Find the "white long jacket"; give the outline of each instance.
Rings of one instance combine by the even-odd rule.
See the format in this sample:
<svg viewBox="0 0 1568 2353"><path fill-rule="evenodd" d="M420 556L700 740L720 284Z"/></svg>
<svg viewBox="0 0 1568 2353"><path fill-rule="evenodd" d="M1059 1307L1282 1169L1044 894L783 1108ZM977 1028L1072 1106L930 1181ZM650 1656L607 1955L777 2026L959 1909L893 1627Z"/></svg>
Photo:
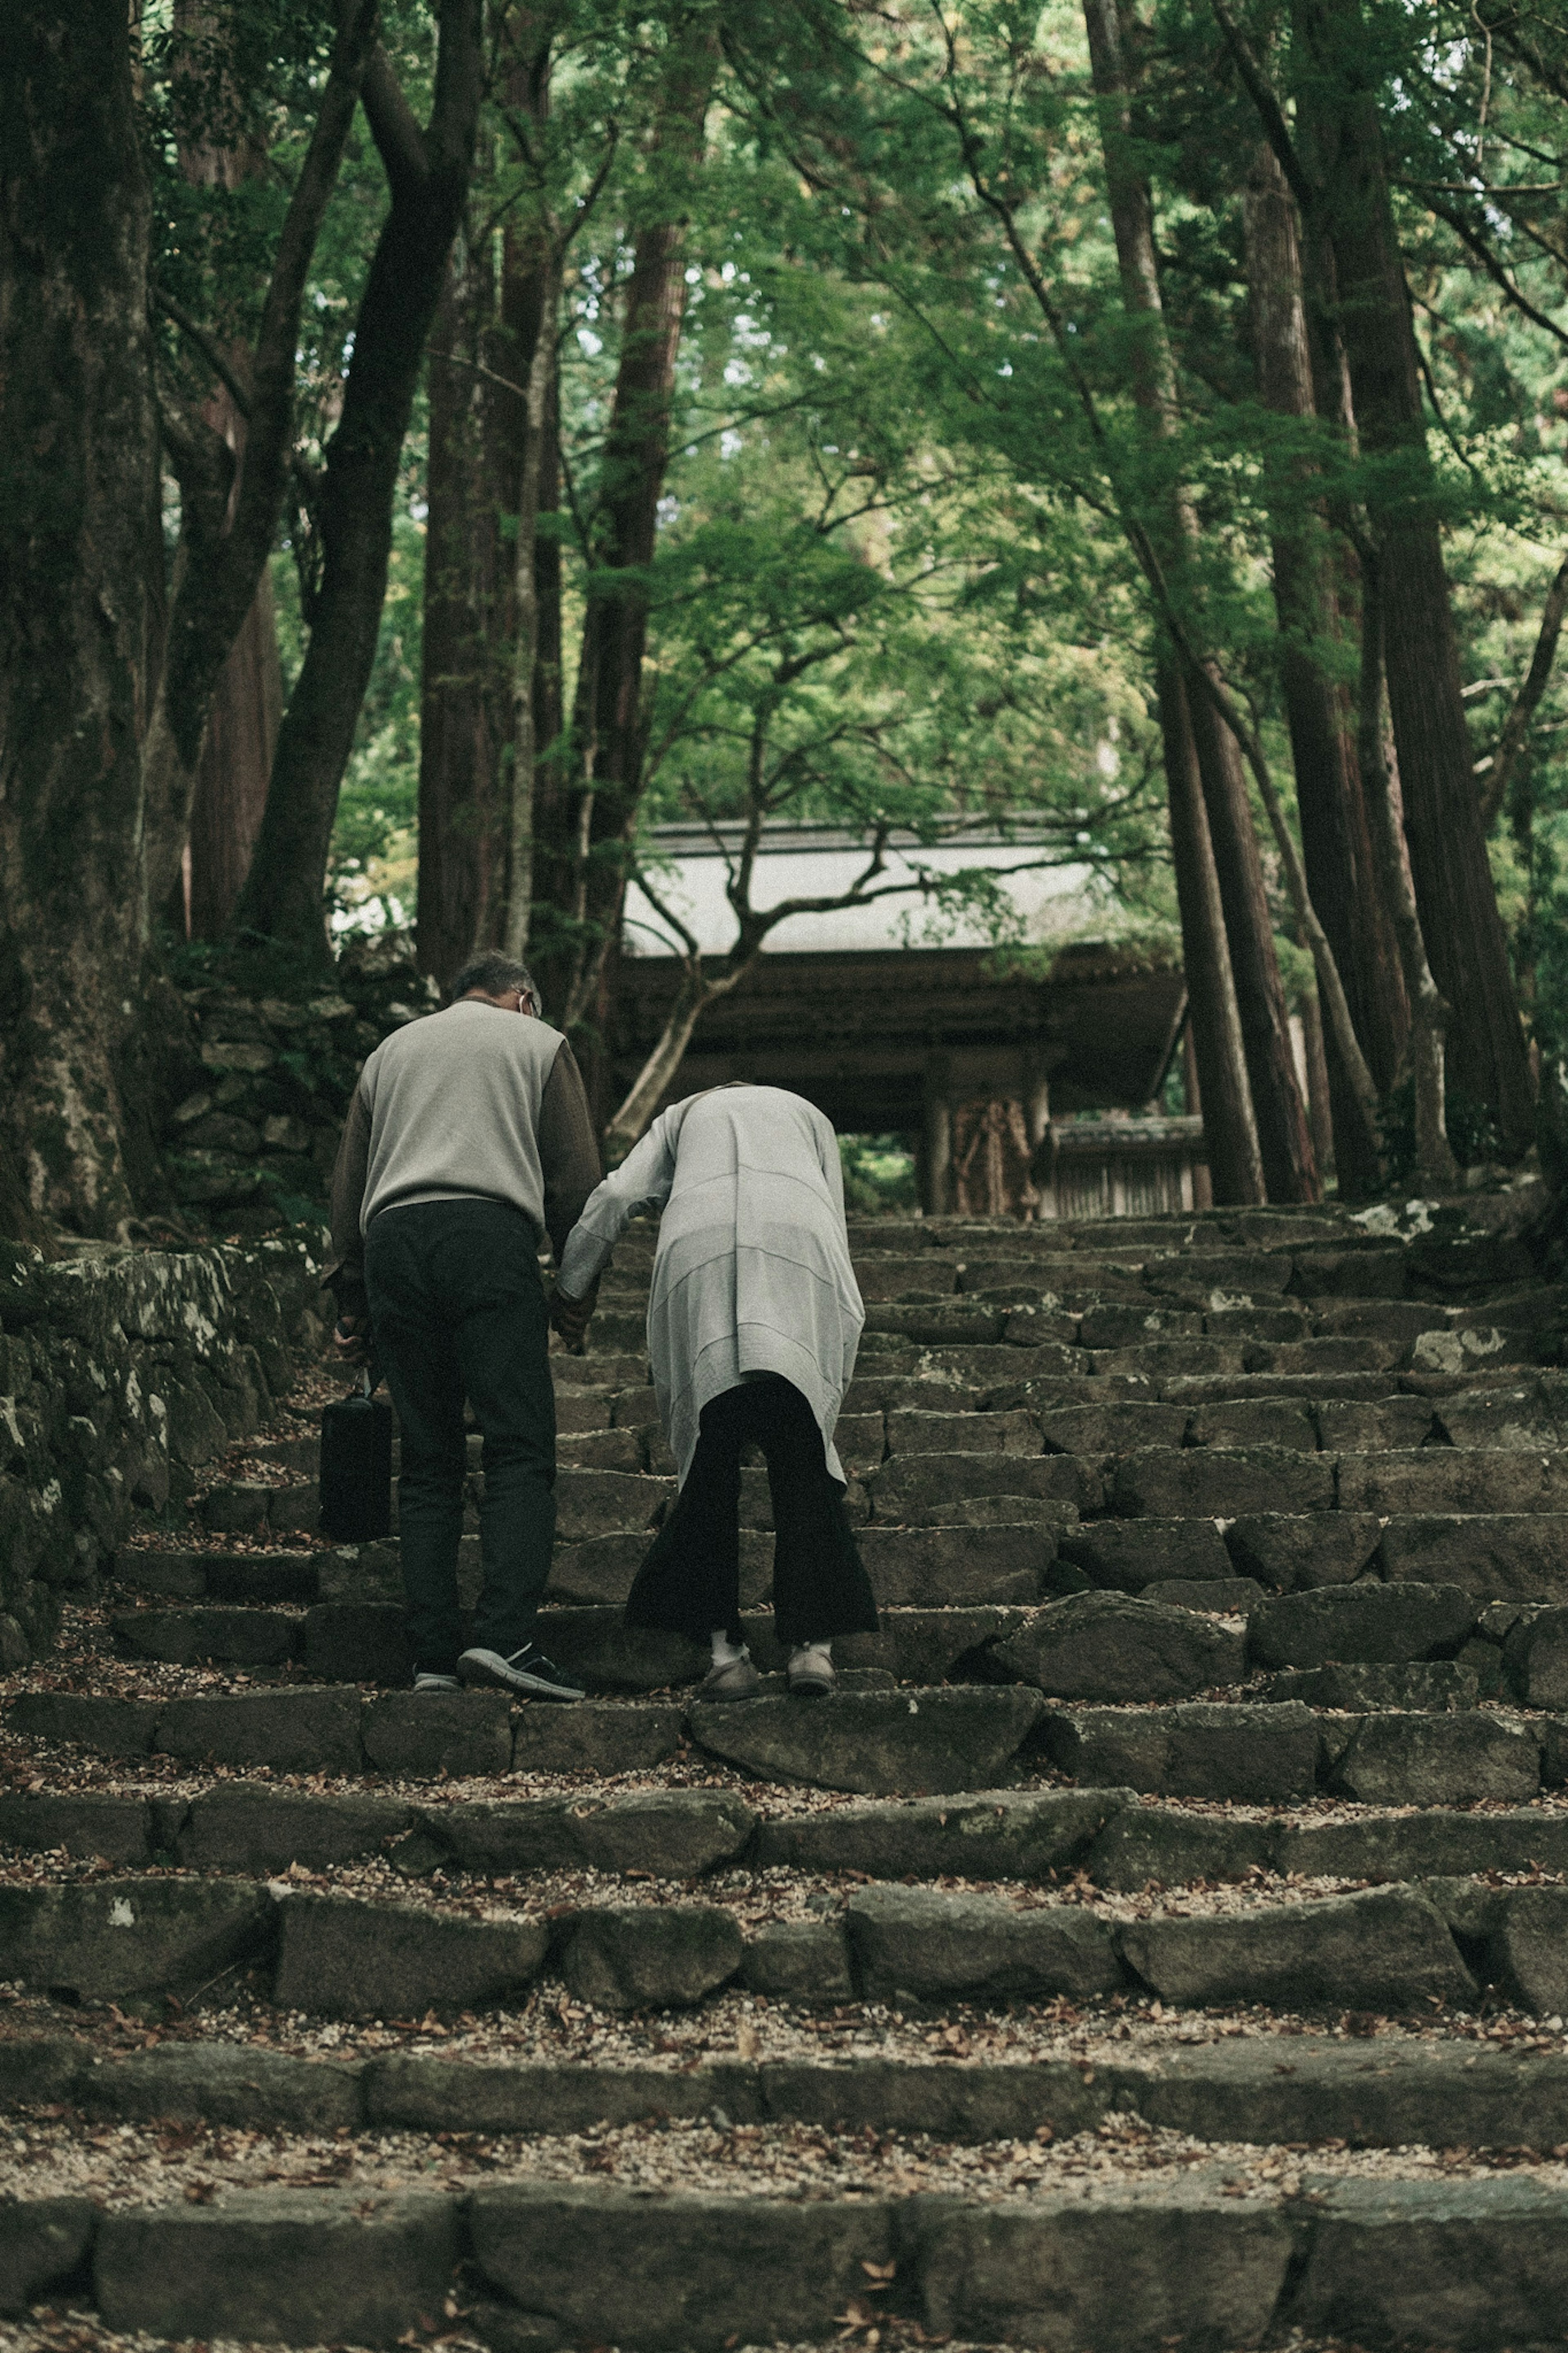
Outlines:
<svg viewBox="0 0 1568 2353"><path fill-rule="evenodd" d="M722 1087L677 1103L661 1114L618 1169L598 1185L568 1239L560 1267L560 1287L574 1298L587 1292L634 1213L663 1209L648 1299L648 1339L658 1410L683 1483L689 1469L704 1406L751 1373L780 1373L805 1394L821 1428L828 1470L843 1479L832 1434L854 1365L865 1312L848 1255L840 1160L835 1129L823 1113L792 1092L767 1086Z"/></svg>

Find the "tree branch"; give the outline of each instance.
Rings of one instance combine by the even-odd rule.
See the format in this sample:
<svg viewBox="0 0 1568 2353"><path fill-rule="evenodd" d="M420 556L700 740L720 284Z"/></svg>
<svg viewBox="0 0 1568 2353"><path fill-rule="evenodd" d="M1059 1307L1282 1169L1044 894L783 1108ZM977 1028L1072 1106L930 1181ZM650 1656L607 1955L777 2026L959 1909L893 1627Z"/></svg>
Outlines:
<svg viewBox="0 0 1568 2353"><path fill-rule="evenodd" d="M1426 199L1429 208L1448 225L1480 262L1486 271L1514 307L1561 344L1568 348L1568 332L1531 303L1521 292L1479 234L1452 207L1440 203L1429 194Z"/></svg>
<svg viewBox="0 0 1568 2353"><path fill-rule="evenodd" d="M239 416L248 420L251 408L251 394L224 355L215 337L198 323L180 303L155 284L151 289L150 301L196 347L229 395Z"/></svg>
<svg viewBox="0 0 1568 2353"><path fill-rule="evenodd" d="M1316 194L1300 159L1278 99L1250 46L1222 0L1211 0L1211 7L1229 52L1298 205L1305 212L1312 206Z"/></svg>
<svg viewBox="0 0 1568 2353"><path fill-rule="evenodd" d="M1530 666L1501 728L1482 789L1480 806L1483 828L1489 830L1502 807L1510 782L1549 680L1568 606L1568 562L1565 558L1553 579L1545 599L1540 628Z"/></svg>
<svg viewBox="0 0 1568 2353"><path fill-rule="evenodd" d="M371 49L364 69L361 95L369 124L394 199L416 193L430 178L431 161L425 134L410 107L380 40Z"/></svg>

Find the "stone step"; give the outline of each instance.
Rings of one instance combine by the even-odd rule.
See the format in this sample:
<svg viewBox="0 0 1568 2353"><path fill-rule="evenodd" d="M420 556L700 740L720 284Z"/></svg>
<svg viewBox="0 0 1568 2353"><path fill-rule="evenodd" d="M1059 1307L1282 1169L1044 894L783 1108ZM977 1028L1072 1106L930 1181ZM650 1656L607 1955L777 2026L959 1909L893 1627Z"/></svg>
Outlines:
<svg viewBox="0 0 1568 2353"><path fill-rule="evenodd" d="M650 2196L616 2185L512 2172L456 2189L233 2189L211 2201L95 2207L87 2197L25 2198L6 2218L18 2280L33 2300L79 2278L105 2329L164 2340L256 2339L296 2345L418 2343L421 2323L439 2316L463 2261L476 2321L496 2345L616 2344L658 2353L719 2353L731 2338L752 2346L833 2341L847 2325L867 2331L900 2320L918 2342L1070 2344L1089 2353L1153 2353L1161 2344L1252 2345L1277 2329L1295 2342L1337 2339L1495 2348L1548 2339L1558 2327L1568 2229L1558 2191L1527 2178L1364 2179L1331 2168L1308 2199L1267 2179L1227 2184L1220 2167L1183 2179L1181 2168L1037 2189L1026 2158L989 2193L936 2198L865 2189L853 2200L830 2194L826 2168L816 2196L781 2197L762 2169L753 2187Z"/></svg>
<svg viewBox="0 0 1568 2353"><path fill-rule="evenodd" d="M418 1826L405 1842L447 1866L441 1881L384 1891L356 1873L351 1891L287 1879L163 1871L0 1883L0 1917L10 1979L27 1992L92 2004L189 1999L221 1975L244 1969L279 2009L312 2017L394 2022L512 2007L543 1977L563 1979L572 1999L611 2014L692 2008L737 1984L778 1999L879 2004L898 2014L939 2015L955 2002L990 2007L1058 2000L1090 2004L1150 1997L1181 2010L1259 2005L1287 2016L1340 2019L1347 2010L1431 2021L1435 2013L1474 2014L1489 1988L1528 2013L1560 2017L1568 2005L1568 1884L1492 1885L1483 1879L1438 1877L1296 1898L1257 1884L1220 1898L1189 1888L1133 1908L1068 1894L865 1881L805 1919L752 1919L731 1900L666 1895L601 1868L588 1902L531 1902L528 1885L451 1878L453 1853ZM450 1839L504 1871L509 1831L471 1807ZM746 1809L683 1825L694 1862L744 1838Z"/></svg>
<svg viewBox="0 0 1568 2353"><path fill-rule="evenodd" d="M1272 1697L1180 1700L1152 1704L1064 1700L1019 1683L844 1689L821 1705L766 1697L740 1706L605 1697L569 1707L510 1706L499 1692L418 1697L405 1690L369 1699L355 1686L287 1683L216 1694L108 1697L51 1691L15 1700L5 1720L13 1736L78 1744L100 1756L169 1755L188 1763L353 1776L369 1769L404 1778L515 1770L619 1772L651 1768L675 1754L683 1735L748 1778L886 1795L973 1788L1049 1763L1084 1787L1127 1787L1165 1797L1279 1806L1323 1791L1376 1806L1518 1802L1568 1778L1568 1736L1557 1716L1466 1706L1394 1689L1395 1706L1364 1689L1348 1709L1333 1685L1312 1695L1341 1700L1339 1711L1313 1710L1289 1682ZM642 1660L634 1668L621 1648L620 1688L657 1689L692 1680L701 1656L678 1637L642 1637ZM960 1613L962 1635L978 1637L958 1671L995 1673L1018 1662L1021 1639L982 1613ZM626 1645L624 1628L549 1629L563 1664L579 1647ZM923 1624L910 1630L931 1658L941 1639ZM614 1670L598 1680L616 1690Z"/></svg>
<svg viewBox="0 0 1568 2353"><path fill-rule="evenodd" d="M824 1704L766 1696L741 1706L599 1699L565 1706L540 1703L514 1707L499 1691L429 1695L403 1691L367 1700L357 1687L316 1684L177 1697L111 1698L58 1692L27 1694L11 1704L5 1719L12 1736L75 1744L99 1755L173 1757L193 1767L253 1767L282 1773L354 1775L369 1770L402 1779L527 1771L621 1772L647 1769L674 1756L683 1737L756 1780L781 1779L868 1795L913 1794L991 1786L1022 1769L1022 1746L1046 1713L1039 1693L1016 1686L967 1686L840 1691ZM682 1664L691 1651L675 1638L667 1639Z"/></svg>
<svg viewBox="0 0 1568 2353"><path fill-rule="evenodd" d="M94 2063L90 2043L57 2032L0 2042L0 2091L7 2108L71 2105L90 2124L169 2120L291 2131L426 2132L549 2136L721 2113L731 2126L802 2123L836 2130L871 2128L963 2143L1066 2137L1122 2115L1198 2141L1388 2147L1424 2143L1446 2147L1552 2149L1568 2137L1568 2056L1383 2032L1373 2044L1299 2038L1282 2064L1280 2038L1268 2035L1166 2049L1145 2060L1082 2062L1037 2057L1026 2063L948 2058L935 2064L860 2055L848 2066L796 2060L705 2058L697 2064L500 2063L410 2054L356 2060L310 2060L243 2043L186 2041Z"/></svg>
<svg viewBox="0 0 1568 2353"><path fill-rule="evenodd" d="M104 1792L19 1793L0 1797L0 1846L22 1854L96 1857L121 1869L173 1863L189 1871L259 1874L331 1871L360 1860L385 1860L408 1879L575 1870L685 1882L732 1865L759 1873L786 1870L820 1880L1080 1882L1118 1894L1239 1883L1260 1894L1283 1879L1377 1883L1476 1880L1475 1902L1488 1895L1480 1879L1568 1875L1568 1810L1547 1802L1477 1812L1436 1806L1323 1820L1297 1808L1251 1818L1159 1802L1125 1788L1001 1788L931 1798L864 1800L800 1813L735 1790L675 1786L654 1790L518 1799L500 1778L491 1798L448 1799L436 1791L416 1799L370 1789L328 1792L227 1780L177 1796L157 1782Z"/></svg>

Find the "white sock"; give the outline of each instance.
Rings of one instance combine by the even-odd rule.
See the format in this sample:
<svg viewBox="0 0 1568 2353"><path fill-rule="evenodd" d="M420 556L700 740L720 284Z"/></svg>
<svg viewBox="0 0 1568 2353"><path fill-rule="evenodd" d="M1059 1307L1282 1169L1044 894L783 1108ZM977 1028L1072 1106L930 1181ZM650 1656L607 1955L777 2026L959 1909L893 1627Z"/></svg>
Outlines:
<svg viewBox="0 0 1568 2353"><path fill-rule="evenodd" d="M745 1644L737 1646L731 1641L724 1629L714 1629L710 1634L712 1665L716 1668L731 1665L750 1656Z"/></svg>
<svg viewBox="0 0 1568 2353"><path fill-rule="evenodd" d="M831 1638L825 1638L795 1645L790 1655L789 1667L793 1672L810 1666L826 1668L831 1666Z"/></svg>

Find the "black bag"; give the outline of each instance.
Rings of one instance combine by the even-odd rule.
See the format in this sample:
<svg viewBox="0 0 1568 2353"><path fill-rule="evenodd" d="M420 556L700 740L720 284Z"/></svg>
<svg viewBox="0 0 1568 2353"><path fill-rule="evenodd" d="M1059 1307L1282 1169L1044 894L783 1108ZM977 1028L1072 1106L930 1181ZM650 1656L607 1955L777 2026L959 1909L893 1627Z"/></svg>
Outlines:
<svg viewBox="0 0 1568 2353"><path fill-rule="evenodd" d="M391 1533L393 1412L389 1403L372 1395L379 1377L373 1366L366 1369L363 1393L327 1405L322 1413L320 1474L320 1532L340 1543L363 1543L388 1536Z"/></svg>

